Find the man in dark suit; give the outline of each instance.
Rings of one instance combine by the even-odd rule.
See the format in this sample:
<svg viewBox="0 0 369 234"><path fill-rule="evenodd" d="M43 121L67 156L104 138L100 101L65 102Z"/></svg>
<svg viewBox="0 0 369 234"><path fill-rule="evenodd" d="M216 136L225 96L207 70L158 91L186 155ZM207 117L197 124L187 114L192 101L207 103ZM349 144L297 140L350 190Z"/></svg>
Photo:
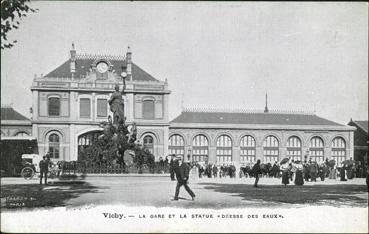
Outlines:
<svg viewBox="0 0 369 234"><path fill-rule="evenodd" d="M182 157L178 156L176 157L178 164L176 164L174 169L176 174L177 182L176 189L175 193L174 200L178 200L179 190L180 192L180 187L183 185L194 201L195 195L188 185L189 173L189 166L185 163L184 162L183 164Z"/></svg>
<svg viewBox="0 0 369 234"><path fill-rule="evenodd" d="M257 160L257 162L253 167L252 169L253 173L253 174L255 177L254 187L259 187L257 186L259 179L259 174L263 173L262 172L260 164L261 161L259 160Z"/></svg>
<svg viewBox="0 0 369 234"><path fill-rule="evenodd" d="M43 161L42 159L39 163L40 173L40 186L42 183L43 175L45 179L44 185L45 184L46 186L47 182L47 175L48 171L49 161L47 158L47 154L48 155L47 153L44 157L43 155Z"/></svg>
<svg viewBox="0 0 369 234"><path fill-rule="evenodd" d="M174 157L176 155L170 155L171 158L169 164L169 168L171 180L174 181L175 179L175 174L174 170L175 166L175 162Z"/></svg>

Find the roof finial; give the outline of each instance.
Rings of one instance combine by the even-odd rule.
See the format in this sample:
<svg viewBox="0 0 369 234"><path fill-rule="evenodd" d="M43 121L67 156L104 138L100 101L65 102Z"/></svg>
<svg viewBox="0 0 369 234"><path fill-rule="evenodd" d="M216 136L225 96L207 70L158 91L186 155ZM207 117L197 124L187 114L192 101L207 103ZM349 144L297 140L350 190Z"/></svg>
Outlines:
<svg viewBox="0 0 369 234"><path fill-rule="evenodd" d="M269 112L268 108L267 97L267 92L266 95L266 101L265 106L264 113L268 113Z"/></svg>
<svg viewBox="0 0 369 234"><path fill-rule="evenodd" d="M72 50L75 50L75 45L73 41L72 44Z"/></svg>
<svg viewBox="0 0 369 234"><path fill-rule="evenodd" d="M132 53L131 50L130 46L128 45L127 49L127 53Z"/></svg>
<svg viewBox="0 0 369 234"><path fill-rule="evenodd" d="M184 107L184 94L182 91L182 95L181 100L182 98L181 103L181 107L183 113Z"/></svg>

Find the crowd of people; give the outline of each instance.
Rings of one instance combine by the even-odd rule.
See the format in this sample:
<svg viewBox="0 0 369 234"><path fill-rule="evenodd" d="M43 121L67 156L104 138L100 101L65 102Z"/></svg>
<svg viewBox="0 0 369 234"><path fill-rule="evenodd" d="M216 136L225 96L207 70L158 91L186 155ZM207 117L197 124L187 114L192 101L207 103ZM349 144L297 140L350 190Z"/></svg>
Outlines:
<svg viewBox="0 0 369 234"><path fill-rule="evenodd" d="M302 162L290 159L272 163L259 163L260 170L255 174L254 165L257 163L250 162L237 166L233 163L223 164L200 162L193 162L189 163L192 175L200 179L203 178L246 178L265 177L282 178L282 184L286 185L293 181L297 185L302 185L306 182L315 182L318 180L323 181L327 179L332 179L334 180L339 179L342 181L350 180L356 177L361 178L366 177L366 171L360 162L354 162L350 164L338 163L327 160L325 162L319 163L311 160ZM172 178L174 181L174 172Z"/></svg>

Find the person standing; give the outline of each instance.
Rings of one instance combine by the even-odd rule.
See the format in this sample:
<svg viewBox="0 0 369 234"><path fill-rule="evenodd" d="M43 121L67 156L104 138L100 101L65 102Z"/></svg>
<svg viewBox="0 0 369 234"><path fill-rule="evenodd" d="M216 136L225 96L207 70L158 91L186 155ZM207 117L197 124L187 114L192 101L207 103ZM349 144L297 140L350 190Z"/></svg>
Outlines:
<svg viewBox="0 0 369 234"><path fill-rule="evenodd" d="M48 168L49 163L47 159L46 160L46 156L43 156L43 159L39 162L40 174L40 185L42 185L42 180L44 177L44 183L46 186L47 182L47 178Z"/></svg>
<svg viewBox="0 0 369 234"><path fill-rule="evenodd" d="M316 162L311 162L309 166L309 170L311 181L314 182L312 181L316 182L316 178L317 176L318 170Z"/></svg>
<svg viewBox="0 0 369 234"><path fill-rule="evenodd" d="M260 160L258 159L256 164L253 166L252 171L252 172L255 177L254 187L259 187L257 186L259 179L259 175L262 173L260 164Z"/></svg>
<svg viewBox="0 0 369 234"><path fill-rule="evenodd" d="M217 166L216 165L215 163L212 170L213 172L213 177L216 178L217 178L218 170Z"/></svg>
<svg viewBox="0 0 369 234"><path fill-rule="evenodd" d="M302 185L304 184L303 171L303 165L299 162L297 163L294 164L294 165L296 168L295 176L295 180L294 181L295 185Z"/></svg>
<svg viewBox="0 0 369 234"><path fill-rule="evenodd" d="M346 177L345 173L346 167L346 165L342 165L340 169L340 181L346 181L348 180L344 177Z"/></svg>
<svg viewBox="0 0 369 234"><path fill-rule="evenodd" d="M280 169L282 170L282 185L283 183L286 187L287 184L289 184L289 171L290 167L289 166L289 162L285 162L287 163L284 163L280 165Z"/></svg>
<svg viewBox="0 0 369 234"><path fill-rule="evenodd" d="M189 173L189 166L185 163L183 163L182 158L179 156L177 156L178 165L177 163L174 170L175 170L176 175L177 179L176 191L175 192L174 200L178 200L179 190L180 192L180 187L183 185L188 193L189 193L193 201L195 197L195 196L194 192L190 189L188 185Z"/></svg>
<svg viewBox="0 0 369 234"><path fill-rule="evenodd" d="M171 158L169 163L169 167L170 177L173 182L175 180L174 175L175 177L174 168L174 162L175 164L174 159L174 155L171 155Z"/></svg>

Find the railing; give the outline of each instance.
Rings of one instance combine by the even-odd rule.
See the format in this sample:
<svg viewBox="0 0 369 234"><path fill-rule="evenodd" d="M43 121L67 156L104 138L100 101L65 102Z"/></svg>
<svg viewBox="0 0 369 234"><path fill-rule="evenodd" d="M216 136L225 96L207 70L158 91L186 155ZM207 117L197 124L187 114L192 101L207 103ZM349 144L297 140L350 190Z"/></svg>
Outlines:
<svg viewBox="0 0 369 234"><path fill-rule="evenodd" d="M61 168L61 174L131 174L129 173L138 174L156 174L169 173L169 164L162 164L158 162L154 164L151 168L145 164L141 167L135 166L134 165L128 166L122 166L118 164L94 163L85 163L71 162L67 162L60 166Z"/></svg>

